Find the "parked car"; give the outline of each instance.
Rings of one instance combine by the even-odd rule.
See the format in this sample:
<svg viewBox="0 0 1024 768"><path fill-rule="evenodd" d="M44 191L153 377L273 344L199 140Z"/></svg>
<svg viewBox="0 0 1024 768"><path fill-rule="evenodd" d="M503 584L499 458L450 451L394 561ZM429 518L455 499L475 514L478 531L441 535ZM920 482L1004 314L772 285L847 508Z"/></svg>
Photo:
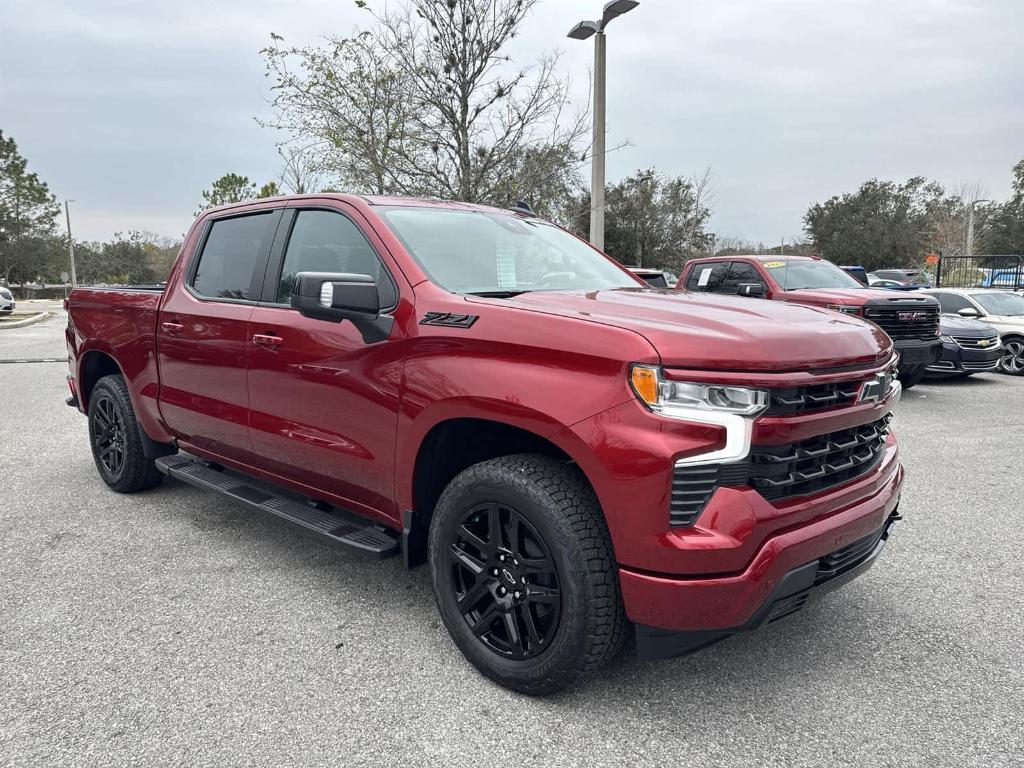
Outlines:
<svg viewBox="0 0 1024 768"><path fill-rule="evenodd" d="M9 315L16 309L16 303L13 295L9 289L5 287L0 287L0 314Z"/></svg>
<svg viewBox="0 0 1024 768"><path fill-rule="evenodd" d="M669 288L668 276L663 270L635 267L627 267L635 275L652 287L661 288Z"/></svg>
<svg viewBox="0 0 1024 768"><path fill-rule="evenodd" d="M928 273L923 270L917 269L884 269L882 270L877 270L872 273L878 280L891 280L905 286L912 288L922 288L931 287L931 279Z"/></svg>
<svg viewBox="0 0 1024 768"><path fill-rule="evenodd" d="M967 377L975 373L997 371L1003 351L999 336L995 328L985 323L956 315L943 314L940 318L940 338L943 343L943 353L939 360L926 367L926 378L936 378Z"/></svg>
<svg viewBox="0 0 1024 768"><path fill-rule="evenodd" d="M999 370L1010 375L1024 375L1024 297L1016 293L994 289L974 288L962 289L940 288L924 291L938 299L944 313L970 318L979 318L996 329L1001 339L1002 353L999 364Z"/></svg>
<svg viewBox="0 0 1024 768"><path fill-rule="evenodd" d="M909 285L892 280L875 278L870 284L870 287L880 289L906 291L919 290L918 286Z"/></svg>
<svg viewBox="0 0 1024 768"><path fill-rule="evenodd" d="M567 232L524 212L437 201L324 194L263 200L205 211L191 227L164 291L75 289L68 300L69 403L88 415L89 437L98 475L116 492L154 488L166 474L280 519L341 547L379 557L402 554L409 566L428 562L436 604L456 645L483 674L518 691L537 695L559 689L612 659L631 630L641 658L671 657L797 611L810 596L846 582L875 563L898 513L903 474L889 420L900 393L893 342L876 325L816 308L719 296L652 291L626 269Z"/></svg>
<svg viewBox="0 0 1024 768"><path fill-rule="evenodd" d="M897 295L893 292L866 287L834 264L816 257L758 255L754 256L729 256L691 260L684 269L677 290L750 296L820 307L866 318L879 326L893 339L900 358L899 377L905 389L915 386L924 375L925 367L939 359L942 347L939 337L939 305L933 298L914 294Z"/></svg>

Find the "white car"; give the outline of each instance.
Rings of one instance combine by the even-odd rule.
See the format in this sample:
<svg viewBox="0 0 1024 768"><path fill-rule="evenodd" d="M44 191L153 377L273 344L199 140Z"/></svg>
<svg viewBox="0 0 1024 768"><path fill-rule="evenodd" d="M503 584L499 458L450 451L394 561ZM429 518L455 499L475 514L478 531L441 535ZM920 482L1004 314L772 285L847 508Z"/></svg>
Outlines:
<svg viewBox="0 0 1024 768"><path fill-rule="evenodd" d="M999 362L999 368L1002 372L1014 375L1024 375L1024 296L1009 291L978 288L957 289L953 288L938 288L919 291L933 295L939 301L942 313L981 319L998 331L1005 351Z"/></svg>
<svg viewBox="0 0 1024 768"><path fill-rule="evenodd" d="M15 308L15 300L10 290L4 287L0 287L0 314L11 314Z"/></svg>

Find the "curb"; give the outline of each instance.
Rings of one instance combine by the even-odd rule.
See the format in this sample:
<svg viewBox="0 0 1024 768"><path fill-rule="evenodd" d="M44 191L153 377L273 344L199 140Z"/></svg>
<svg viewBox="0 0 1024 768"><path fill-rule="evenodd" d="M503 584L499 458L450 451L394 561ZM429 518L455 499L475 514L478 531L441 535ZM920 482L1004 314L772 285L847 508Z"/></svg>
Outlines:
<svg viewBox="0 0 1024 768"><path fill-rule="evenodd" d="M47 312L43 312L23 320L10 323L0 323L0 331L25 327L40 322L49 317L53 313Z"/></svg>

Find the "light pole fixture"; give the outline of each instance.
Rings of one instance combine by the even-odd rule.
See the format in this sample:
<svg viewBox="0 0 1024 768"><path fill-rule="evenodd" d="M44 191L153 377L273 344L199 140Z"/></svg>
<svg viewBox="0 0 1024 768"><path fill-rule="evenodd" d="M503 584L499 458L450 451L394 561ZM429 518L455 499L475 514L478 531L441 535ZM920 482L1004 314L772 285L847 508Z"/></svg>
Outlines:
<svg viewBox="0 0 1024 768"><path fill-rule="evenodd" d="M976 199L971 202L969 208L967 231L965 248L966 256L973 256L974 240L974 220L975 206L979 203L992 201L988 199Z"/></svg>
<svg viewBox="0 0 1024 768"><path fill-rule="evenodd" d="M612 20L639 6L638 0L613 0L605 5L600 21L581 21L569 31L568 38L584 41L593 36L595 40L593 135L591 152L592 168L592 183L590 237L591 243L600 250L604 250L605 169L606 103L606 56L605 29Z"/></svg>

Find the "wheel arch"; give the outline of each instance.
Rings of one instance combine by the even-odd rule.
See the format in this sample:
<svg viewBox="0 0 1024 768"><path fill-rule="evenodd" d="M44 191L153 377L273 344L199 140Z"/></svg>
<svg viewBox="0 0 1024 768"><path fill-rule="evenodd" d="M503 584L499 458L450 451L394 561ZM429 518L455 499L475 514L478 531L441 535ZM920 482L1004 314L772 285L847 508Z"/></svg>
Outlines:
<svg viewBox="0 0 1024 768"><path fill-rule="evenodd" d="M491 459L515 454L532 453L551 456L578 467L585 482L595 487L574 457L578 446L571 445L564 432L544 434L526 427L490 417L475 416L452 416L434 422L419 441L406 483L408 503L403 503L403 546L407 565L411 567L425 563L427 536L436 503L444 489L455 476L472 465Z"/></svg>

